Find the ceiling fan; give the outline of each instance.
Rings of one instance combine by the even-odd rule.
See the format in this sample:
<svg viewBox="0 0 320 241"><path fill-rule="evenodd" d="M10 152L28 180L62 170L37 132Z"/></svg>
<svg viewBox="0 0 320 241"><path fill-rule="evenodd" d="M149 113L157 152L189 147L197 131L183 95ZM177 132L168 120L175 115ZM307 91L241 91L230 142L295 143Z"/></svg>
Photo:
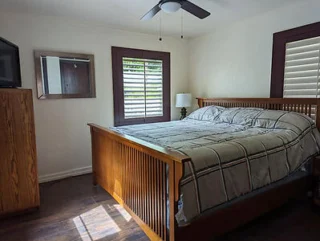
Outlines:
<svg viewBox="0 0 320 241"><path fill-rule="evenodd" d="M163 10L164 12L171 13L176 12L181 8L186 11L201 19L203 19L209 16L210 14L209 12L203 9L187 0L159 0L161 1L140 19L143 20L148 20L154 17L159 11Z"/></svg>

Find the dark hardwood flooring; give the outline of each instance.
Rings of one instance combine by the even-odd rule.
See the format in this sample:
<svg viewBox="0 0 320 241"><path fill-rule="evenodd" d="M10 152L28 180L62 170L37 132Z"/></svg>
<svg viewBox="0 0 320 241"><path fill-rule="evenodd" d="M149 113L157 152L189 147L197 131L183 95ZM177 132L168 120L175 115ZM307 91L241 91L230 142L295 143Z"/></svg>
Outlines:
<svg viewBox="0 0 320 241"><path fill-rule="evenodd" d="M0 220L0 241L94 241L120 241L125 240L130 241L134 240L141 241L145 241L149 240L134 221L131 218L102 188L92 186L91 175L86 175L75 177L40 185L41 199L41 205L40 209L32 213ZM235 231L214 240L216 241L315 241L320 241L320 216L317 210L312 209L308 201L304 200L293 201L281 208L274 211Z"/></svg>
<svg viewBox="0 0 320 241"><path fill-rule="evenodd" d="M3 220L0 220L0 241L94 241L106 241L135 240L142 241L149 240L140 228L126 212L124 209L120 208L117 202L106 192L100 186L94 187L92 184L92 179L91 175L84 175L40 185L41 205L39 210L32 213Z"/></svg>

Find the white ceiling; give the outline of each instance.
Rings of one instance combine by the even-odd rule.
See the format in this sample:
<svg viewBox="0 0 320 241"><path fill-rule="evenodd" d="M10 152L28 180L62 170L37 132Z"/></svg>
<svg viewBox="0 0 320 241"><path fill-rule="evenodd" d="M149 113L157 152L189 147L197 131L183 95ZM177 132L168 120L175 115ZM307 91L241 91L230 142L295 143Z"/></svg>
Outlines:
<svg viewBox="0 0 320 241"><path fill-rule="evenodd" d="M41 15L59 16L72 18L76 20L85 20L94 21L100 24L102 23L114 28L149 33L158 33L159 29L159 14L150 21L140 21L139 19L149 10L158 3L158 0L0 0L0 11L31 13ZM219 27L242 19L294 3L300 0L189 0L212 13L207 19L201 20L193 16L186 12L183 12L184 24L184 32L186 37L193 37L210 32ZM181 28L181 9L178 13L170 14L162 13L162 27L164 35L169 35L180 36Z"/></svg>

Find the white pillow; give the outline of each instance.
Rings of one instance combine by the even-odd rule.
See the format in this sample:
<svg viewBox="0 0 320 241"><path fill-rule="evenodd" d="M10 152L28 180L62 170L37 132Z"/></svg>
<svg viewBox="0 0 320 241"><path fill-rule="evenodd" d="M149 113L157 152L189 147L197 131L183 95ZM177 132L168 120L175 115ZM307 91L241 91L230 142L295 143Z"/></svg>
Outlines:
<svg viewBox="0 0 320 241"><path fill-rule="evenodd" d="M191 113L186 119L198 120L207 121L215 121L216 118L222 113L225 108L220 106L208 106L199 109Z"/></svg>

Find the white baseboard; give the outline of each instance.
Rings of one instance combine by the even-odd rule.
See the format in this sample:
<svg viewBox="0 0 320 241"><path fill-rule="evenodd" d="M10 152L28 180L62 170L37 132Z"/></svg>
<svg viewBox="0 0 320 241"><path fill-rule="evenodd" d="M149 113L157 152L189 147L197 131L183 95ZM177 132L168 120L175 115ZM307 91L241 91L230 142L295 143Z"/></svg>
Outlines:
<svg viewBox="0 0 320 241"><path fill-rule="evenodd" d="M39 183L43 183L47 182L52 181L63 179L69 177L71 177L85 174L92 173L92 166L90 166L86 167L73 169L66 171L51 174L43 175L39 176Z"/></svg>

